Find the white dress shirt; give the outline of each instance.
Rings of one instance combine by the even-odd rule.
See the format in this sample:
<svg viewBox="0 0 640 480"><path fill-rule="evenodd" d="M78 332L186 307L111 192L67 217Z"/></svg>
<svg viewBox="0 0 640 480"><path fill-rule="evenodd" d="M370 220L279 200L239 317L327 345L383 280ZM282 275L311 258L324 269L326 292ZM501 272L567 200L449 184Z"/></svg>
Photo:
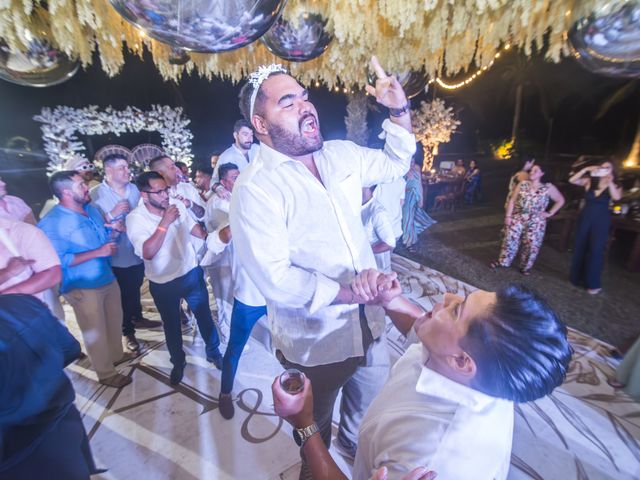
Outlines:
<svg viewBox="0 0 640 480"><path fill-rule="evenodd" d="M387 466L389 480L400 479L416 467L423 466L436 472L439 478L449 480L506 480L509 467L513 433L514 409L512 402L492 397L453 381L424 366L429 354L421 344L413 344L392 368L388 381L370 406L360 426L359 440L352 478L359 480L371 478L378 468Z"/></svg>
<svg viewBox="0 0 640 480"><path fill-rule="evenodd" d="M362 206L361 215L363 225L367 234L369 242L372 246L381 240L393 249L396 244L396 237L388 214L382 204L378 202L376 198L371 198L367 203ZM374 253L377 269L382 272L391 273L391 260L390 251L379 253Z"/></svg>
<svg viewBox="0 0 640 480"><path fill-rule="evenodd" d="M415 136L386 119L382 126L388 133L384 150L368 149L347 141L325 141L322 149L313 155L322 183L301 163L262 144L258 156L237 180L231 202L230 218L236 252L239 260L266 299L275 348L280 349L287 360L307 366L328 364L364 355L358 305L331 305L338 293L341 284L349 284L358 271L376 267L373 254L361 221L362 188L398 178L406 173L415 148ZM375 339L380 335L384 327L383 316L371 316L367 321Z"/></svg>
<svg viewBox="0 0 640 480"><path fill-rule="evenodd" d="M207 211L206 220L207 230L211 233L210 237L213 237L211 241L207 240L209 250L214 254L220 252L218 261L230 261L232 269L232 281L234 298L246 305L259 307L266 305L266 301L251 279L246 271L238 262L233 243L233 230L232 233L232 241L228 244L224 244L219 238L219 231L229 225L229 201L215 196L210 199L207 204Z"/></svg>
<svg viewBox="0 0 640 480"><path fill-rule="evenodd" d="M224 164L229 163L233 163L238 167L239 171L243 171L253 160L259 151L259 145L254 143L251 146L247 153L248 157L248 161L244 153L234 143L221 154L215 167L212 177L212 185L219 181L219 167Z"/></svg>
<svg viewBox="0 0 640 480"><path fill-rule="evenodd" d="M402 177L392 182L378 185L373 195L382 205L389 214L396 239L402 236L403 232L402 227L402 204L405 198L405 194L406 180Z"/></svg>
<svg viewBox="0 0 640 480"><path fill-rule="evenodd" d="M191 240L191 231L196 223L187 212L183 203L178 201L174 204L179 208L180 217L167 227L163 244L151 261L143 258L143 245L155 232L160 222L162 217L151 213L141 200L137 207L127 215L126 220L127 233L137 255L143 259L145 266L145 275L151 281L162 284L184 275L197 266L196 252Z"/></svg>
<svg viewBox="0 0 640 480"><path fill-rule="evenodd" d="M180 182L175 185L170 187L170 194L173 198L175 195L179 195L204 208L205 208L205 204L198 192L197 188L190 183L186 182ZM195 221L201 221L204 219L196 217L190 207L188 210L189 213ZM178 199L172 198L172 200L177 200ZM174 201L170 202L173 203L177 203Z"/></svg>

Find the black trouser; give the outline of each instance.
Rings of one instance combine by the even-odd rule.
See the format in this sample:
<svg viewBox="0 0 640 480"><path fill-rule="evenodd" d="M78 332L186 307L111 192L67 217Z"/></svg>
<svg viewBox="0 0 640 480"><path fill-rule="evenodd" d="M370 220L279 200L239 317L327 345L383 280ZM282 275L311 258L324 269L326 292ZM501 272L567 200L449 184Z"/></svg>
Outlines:
<svg viewBox="0 0 640 480"><path fill-rule="evenodd" d="M136 333L133 321L142 320L142 311L140 289L144 279L144 263L124 268L118 267L111 267L115 276L121 292L121 301L123 313L122 330L123 337L124 336Z"/></svg>
<svg viewBox="0 0 640 480"><path fill-rule="evenodd" d="M352 357L340 362L310 367L303 366L289 361L285 358L281 351L277 350L276 355L285 369L295 368L303 372L311 382L313 389L314 418L317 424L324 443L329 448L331 440L331 427L334 407L339 391L353 375L358 367L363 364L365 357ZM372 335L367 323L362 304L360 310L360 322L363 340L363 348L365 355L372 342Z"/></svg>

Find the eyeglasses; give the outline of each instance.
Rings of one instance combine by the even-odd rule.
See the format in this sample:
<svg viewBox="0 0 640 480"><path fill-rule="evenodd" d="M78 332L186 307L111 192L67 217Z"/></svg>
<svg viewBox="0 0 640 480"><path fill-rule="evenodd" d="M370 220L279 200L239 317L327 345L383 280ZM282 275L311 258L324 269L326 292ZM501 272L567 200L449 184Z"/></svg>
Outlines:
<svg viewBox="0 0 640 480"><path fill-rule="evenodd" d="M151 194L164 194L169 195L169 187L166 188L161 190L152 191L154 190L144 190L144 192Z"/></svg>
<svg viewBox="0 0 640 480"><path fill-rule="evenodd" d="M88 164L83 164L79 166L74 170L78 171L93 171L95 168L93 164L86 163Z"/></svg>

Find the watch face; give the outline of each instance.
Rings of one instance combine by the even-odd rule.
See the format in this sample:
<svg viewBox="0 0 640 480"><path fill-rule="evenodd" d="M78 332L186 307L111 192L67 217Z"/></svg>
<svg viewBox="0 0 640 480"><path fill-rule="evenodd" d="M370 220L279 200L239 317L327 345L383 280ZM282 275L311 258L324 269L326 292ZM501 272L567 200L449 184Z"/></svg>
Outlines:
<svg viewBox="0 0 640 480"><path fill-rule="evenodd" d="M298 446L302 446L302 439L297 429L293 429L293 433L292 431L294 441L295 441Z"/></svg>

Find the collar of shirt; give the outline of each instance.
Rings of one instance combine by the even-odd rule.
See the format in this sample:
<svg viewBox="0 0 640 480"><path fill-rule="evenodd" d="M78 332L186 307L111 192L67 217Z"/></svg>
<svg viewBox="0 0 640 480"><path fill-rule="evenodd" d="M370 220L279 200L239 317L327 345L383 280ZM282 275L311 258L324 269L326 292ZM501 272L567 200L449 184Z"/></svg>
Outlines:
<svg viewBox="0 0 640 480"><path fill-rule="evenodd" d="M457 403L470 409L477 412L496 402L497 399L462 384L456 382L428 368L424 363L429 359L429 352L423 347L423 358L422 370L416 385L416 392L426 395L440 398Z"/></svg>

